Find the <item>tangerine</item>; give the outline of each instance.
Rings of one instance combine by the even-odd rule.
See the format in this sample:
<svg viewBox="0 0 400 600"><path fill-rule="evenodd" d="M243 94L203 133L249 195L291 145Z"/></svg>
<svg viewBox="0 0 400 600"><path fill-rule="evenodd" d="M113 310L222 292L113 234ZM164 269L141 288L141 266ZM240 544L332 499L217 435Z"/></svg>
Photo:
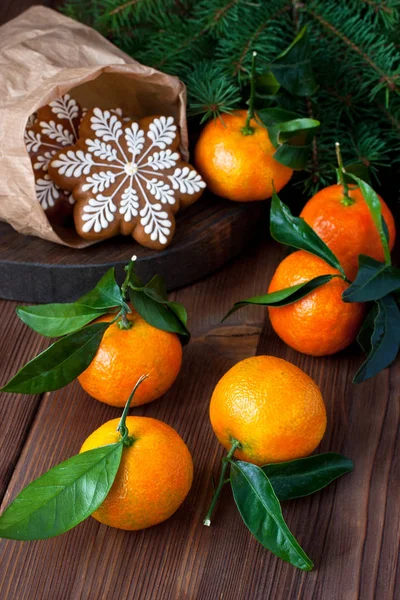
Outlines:
<svg viewBox="0 0 400 600"><path fill-rule="evenodd" d="M241 361L231 368L219 381L212 395L210 406L210 419L215 434L225 448L230 449L235 439L241 444L235 454L236 458L260 465L291 460L309 455L318 446L325 432L327 419L325 405L320 391L317 385L309 376L296 366L282 359L271 356L255 356Z"/></svg>
<svg viewBox="0 0 400 600"><path fill-rule="evenodd" d="M357 303L345 303L342 299L342 294L350 285L339 275L294 303L279 307L268 307L270 320L273 328L279 337L287 344L299 352L316 356L321 356L333 354L343 349L355 340L364 315L364 305ZM318 276L329 274L340 275L339 271L331 267L322 259L306 251L300 250L288 255L279 265L271 281L268 292L275 292L310 280Z"/></svg>
<svg viewBox="0 0 400 600"><path fill-rule="evenodd" d="M249 123L249 133L244 133L248 112L244 110L238 110L221 118L210 121L203 129L195 149L195 161L197 168L210 190L215 194L231 200L244 202L264 200L271 197L273 192L273 184L277 192L283 188L291 178L293 170L274 159L273 155L276 150L270 140L267 129L258 123L256 119L252 118Z"/></svg>
<svg viewBox="0 0 400 600"><path fill-rule="evenodd" d="M307 202L300 215L324 241L336 256L346 272L347 277L351 280L355 278L358 268L358 256L362 254L367 255L379 261L384 261L384 253L381 241L367 204L360 189L349 187L348 194L352 204L344 197L343 186L339 184L323 188ZM378 195L381 205L382 215L387 225L389 236L389 249L393 248L396 234L394 217L384 200Z"/></svg>
<svg viewBox="0 0 400 600"><path fill-rule="evenodd" d="M134 309L126 316L131 325L130 329L120 329L118 322L114 323L106 330L96 354L89 367L78 376L78 380L85 391L91 396L100 401L113 406L124 406L127 398L135 383L142 373L149 373L148 377L138 389L132 402L133 407L148 403L163 395L171 387L179 372L182 360L182 348L179 338L176 334L157 329L145 321ZM109 314L99 318L95 322L104 322L111 321L115 315Z"/></svg>
<svg viewBox="0 0 400 600"><path fill-rule="evenodd" d="M156 419L146 417L128 416L125 422L132 444L124 447L118 473L106 498L97 510L91 514L94 518L104 524L117 528L131 531L148 528L169 518L180 506L190 490L193 478L193 462L189 451L183 440L172 427ZM80 452L84 452L95 448L120 441L121 437L117 430L120 420L115 419L105 423L90 435L83 444Z"/></svg>

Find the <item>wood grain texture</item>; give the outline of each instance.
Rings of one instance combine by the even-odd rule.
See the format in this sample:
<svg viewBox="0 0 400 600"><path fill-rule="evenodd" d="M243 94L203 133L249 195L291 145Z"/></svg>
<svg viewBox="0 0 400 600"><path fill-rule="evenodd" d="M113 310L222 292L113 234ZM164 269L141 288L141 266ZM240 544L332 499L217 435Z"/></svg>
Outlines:
<svg viewBox="0 0 400 600"><path fill-rule="evenodd" d="M129 236L119 236L84 249L76 250L30 236L22 237L6 224L0 222L0 298L29 302L45 303L73 301L94 287L99 280L110 267L116 267L118 278L122 280L126 263L133 254L137 255L136 272L147 282L155 272L163 277L169 290L185 286L215 271L242 252L245 247L259 239L266 221L267 206L263 203L233 203L206 193L196 204L177 215L177 230L171 245L162 251L156 251L140 246Z"/></svg>
<svg viewBox="0 0 400 600"><path fill-rule="evenodd" d="M399 363L362 386L351 385L351 377L362 359L356 346L334 357L313 358L300 355L283 344L272 332L263 307L249 307L235 314L221 326L220 319L234 301L263 291L285 250L272 242L265 242L261 247L252 249L222 271L190 287L172 294L172 298L185 303L189 313L193 339L185 350L182 370L175 385L163 398L133 412L161 419L174 426L187 443L193 455L196 473L193 487L182 508L168 522L142 532L128 533L107 528L90 519L72 531L54 540L28 543L5 541L0 542L0 598L7 600L55 599L76 600L80 599L197 600L285 600L289 599L348 600L395 599L399 575L398 551L400 533L398 510L400 500L399 423L398 391L400 384ZM241 522L229 490L224 491L211 529L201 523L211 497L211 474L217 476L223 451L213 434L208 421L208 404L214 386L223 373L238 360L253 354L260 353L277 355L292 361L314 377L322 388L328 411L328 430L319 450L342 452L355 461L355 471L314 496L284 504L284 513L290 527L316 565L314 572L304 574L277 559L259 545ZM118 410L99 403L87 396L75 381L70 386L43 398L4 499L5 506L24 485L53 465L78 451L84 438L103 422L119 415Z"/></svg>

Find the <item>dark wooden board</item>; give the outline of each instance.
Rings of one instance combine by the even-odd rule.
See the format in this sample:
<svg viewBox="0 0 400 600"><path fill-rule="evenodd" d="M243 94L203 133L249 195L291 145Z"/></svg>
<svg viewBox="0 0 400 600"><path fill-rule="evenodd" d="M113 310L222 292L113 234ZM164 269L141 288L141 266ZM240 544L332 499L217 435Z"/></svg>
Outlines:
<svg viewBox="0 0 400 600"><path fill-rule="evenodd" d="M84 249L75 250L34 237L17 234L8 224L0 223L0 298L20 301L41 303L71 301L90 290L110 267L115 266L119 280L123 278L123 268L133 254L138 256L136 271L146 282L156 273L163 277L169 290L177 289L201 278L220 268L227 262L242 252L245 247L259 238L261 233L268 228L267 203L236 203L223 200L206 193L201 200L177 216L177 230L171 245L162 251L155 251L140 246L130 237L119 236Z"/></svg>
<svg viewBox="0 0 400 600"><path fill-rule="evenodd" d="M184 352L183 368L175 385L163 398L134 412L158 418L175 427L189 445L195 464L195 483L183 507L167 522L143 532L129 533L110 529L90 519L72 531L54 540L28 543L0 541L0 598L6 600L79 600L96 599L143 600L354 600L397 599L400 573L398 558L400 531L398 508L400 502L399 409L400 362L371 381L356 387L350 380L362 359L356 345L339 355L325 358L306 357L285 346L273 333L262 307L247 307L221 325L219 321L234 301L265 291L274 269L286 250L268 240L210 277L172 294L170 298L184 303L188 309L193 339ZM292 361L316 379L322 390L328 410L328 429L319 451L340 451L355 461L355 471L314 496L284 504L287 523L316 564L314 572L303 573L275 558L252 538L241 521L228 488L224 492L211 529L201 524L212 493L211 473L217 476L223 451L212 432L208 418L208 405L215 383L232 364L256 352L277 355ZM22 451L4 497L3 507L27 483L53 465L76 452L87 435L105 420L116 417L119 411L88 398L76 382L61 390L44 396L32 419L29 434L21 434ZM0 320L0 336L4 341L0 353L0 371L3 375L11 353L32 342L20 333L18 344L11 333L17 325L15 318L10 326ZM20 407L20 399L0 395L0 420L6 410L9 420ZM14 432L0 439L0 453L14 445ZM19 368L24 356L16 354L14 369ZM11 431L18 432L17 420Z"/></svg>

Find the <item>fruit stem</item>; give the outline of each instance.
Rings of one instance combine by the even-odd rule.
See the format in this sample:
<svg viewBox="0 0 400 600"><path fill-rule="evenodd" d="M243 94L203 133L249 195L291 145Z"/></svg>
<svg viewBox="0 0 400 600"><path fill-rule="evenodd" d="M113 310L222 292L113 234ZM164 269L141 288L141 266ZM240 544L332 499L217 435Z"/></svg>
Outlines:
<svg viewBox="0 0 400 600"><path fill-rule="evenodd" d="M227 455L227 456L222 459L222 465L220 477L218 486L214 493L209 509L203 522L204 526L211 526L211 520L214 509L223 487L230 479L225 477L227 468L230 460L231 460L235 452L241 445L239 441L235 439L232 439L232 446Z"/></svg>
<svg viewBox="0 0 400 600"><path fill-rule="evenodd" d="M255 60L258 53L254 51L252 55L251 75L250 84L250 97L248 103L249 106L246 120L245 125L241 130L243 135L250 135L254 134L254 128L250 126L250 122L254 117L254 112L255 90Z"/></svg>
<svg viewBox="0 0 400 600"><path fill-rule="evenodd" d="M136 391L139 386L149 375L147 374L141 376L136 383L125 405L121 418L117 427L117 431L120 433L122 442L127 446L133 445L134 439L132 436L129 436L129 431L126 425L126 421L127 415L129 411L131 402Z"/></svg>
<svg viewBox="0 0 400 600"><path fill-rule="evenodd" d="M127 301L127 299L129 284L131 277L134 272L135 264L137 257L136 255L133 255L128 264L125 268L126 274L125 280L124 281L121 287L121 291L124 301Z"/></svg>
<svg viewBox="0 0 400 600"><path fill-rule="evenodd" d="M354 204L354 200L349 196L349 188L347 183L345 179L345 169L343 163L340 147L340 143L336 141L335 146L338 165L338 169L337 170L340 182L343 188L343 193L344 197L341 201L343 205L348 206Z"/></svg>

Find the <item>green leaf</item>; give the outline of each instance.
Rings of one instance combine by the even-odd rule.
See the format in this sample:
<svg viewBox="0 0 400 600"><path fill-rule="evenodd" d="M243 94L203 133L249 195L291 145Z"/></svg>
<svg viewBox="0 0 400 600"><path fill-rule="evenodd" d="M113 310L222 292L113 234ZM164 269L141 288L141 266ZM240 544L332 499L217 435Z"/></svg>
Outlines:
<svg viewBox="0 0 400 600"><path fill-rule="evenodd" d="M17 307L16 311L20 319L33 330L44 336L51 337L59 337L77 330L86 325L98 317L108 312L108 309L98 310L94 309L75 303L67 303L63 304L51 304L23 307Z"/></svg>
<svg viewBox="0 0 400 600"><path fill-rule="evenodd" d="M314 290L330 281L339 275L322 275L316 277L311 280L277 291L263 295L253 297L242 301L236 302L230 311L225 316L222 321L241 308L250 304L264 305L277 307L287 305L295 302L306 296Z"/></svg>
<svg viewBox="0 0 400 600"><path fill-rule="evenodd" d="M276 151L273 156L277 161L286 166L294 170L301 170L305 168L308 162L310 153L310 145L300 146L291 145L287 143L280 146Z"/></svg>
<svg viewBox="0 0 400 600"><path fill-rule="evenodd" d="M168 301L164 282L160 276L156 275L150 282L143 286L136 276L130 282L130 298L133 305L139 314L150 324L159 329L178 334L181 338L183 344L187 344L190 338L190 334L187 328L187 312L182 304Z"/></svg>
<svg viewBox="0 0 400 600"><path fill-rule="evenodd" d="M115 273L114 268L110 268L100 280L93 290L92 290L77 300L77 304L91 308L100 310L113 308L125 305L122 296L120 288L115 279Z"/></svg>
<svg viewBox="0 0 400 600"><path fill-rule="evenodd" d="M262 99L268 99L277 94L281 86L276 78L271 71L267 71L255 79L256 92L256 96Z"/></svg>
<svg viewBox="0 0 400 600"><path fill-rule="evenodd" d="M284 520L278 499L268 478L260 467L252 464L240 461L231 461L231 483L235 501L244 522L251 532L261 544L277 556L298 568L307 571L312 570L313 564L302 549L290 531Z"/></svg>
<svg viewBox="0 0 400 600"><path fill-rule="evenodd" d="M263 472L267 475L276 495L280 501L288 500L303 497L314 493L322 489L339 477L352 471L354 466L352 461L337 453L327 453L276 464L270 464L262 467Z"/></svg>
<svg viewBox="0 0 400 600"><path fill-rule="evenodd" d="M345 165L345 171L343 171L344 178L347 183L353 183L351 175L355 175L369 184L371 184L370 172L367 166L362 163L352 163ZM340 184L341 182L339 175L339 171L337 168L337 183Z"/></svg>
<svg viewBox="0 0 400 600"><path fill-rule="evenodd" d="M307 118L297 118L280 123L270 128L274 130L274 136L276 136L277 142L279 144L283 144L291 139L295 136L298 136L300 132L305 132L313 136L320 124L318 120Z"/></svg>
<svg viewBox="0 0 400 600"><path fill-rule="evenodd" d="M336 257L324 242L302 218L293 216L287 206L281 202L275 191L272 196L271 207L270 228L271 236L279 242L311 253L321 258L334 268L339 270L343 277L345 277L344 271Z"/></svg>
<svg viewBox="0 0 400 600"><path fill-rule="evenodd" d="M364 353L368 355L371 351L371 339L374 329L374 322L377 315L379 311L378 303L373 303L373 304L366 317L361 327L357 337L357 341Z"/></svg>
<svg viewBox="0 0 400 600"><path fill-rule="evenodd" d="M370 257L365 255L359 255L359 267L355 281L343 292L342 299L346 302L364 302L377 300L395 291L400 288L400 269L391 266L377 261Z"/></svg>
<svg viewBox="0 0 400 600"><path fill-rule="evenodd" d="M354 383L360 383L374 376L393 362L397 355L400 347L400 312L395 300L392 296L389 295L376 301L377 308L373 324L373 328L369 344L366 340L366 330L362 330L362 345L370 349L366 360L360 367L353 380Z"/></svg>
<svg viewBox="0 0 400 600"><path fill-rule="evenodd" d="M294 96L310 96L317 91L318 85L314 75L311 60L308 36L307 27L303 28L286 50L277 57L270 66L270 69L280 84Z"/></svg>
<svg viewBox="0 0 400 600"><path fill-rule="evenodd" d="M0 517L0 537L17 540L38 540L54 537L73 528L93 513L105 499L113 483L121 461L123 446L122 441L85 452L69 459L54 467L26 487L15 499Z"/></svg>
<svg viewBox="0 0 400 600"><path fill-rule="evenodd" d="M382 220L381 204L378 196L370 185L355 175L349 174L350 177L357 183L366 202L377 230L383 247L385 259L385 263L391 265L391 260L390 251L387 238Z"/></svg>
<svg viewBox="0 0 400 600"><path fill-rule="evenodd" d="M89 366L97 351L105 331L111 323L94 323L64 337L54 343L24 366L0 391L30 394L37 394L58 389L66 385L72 381Z"/></svg>

